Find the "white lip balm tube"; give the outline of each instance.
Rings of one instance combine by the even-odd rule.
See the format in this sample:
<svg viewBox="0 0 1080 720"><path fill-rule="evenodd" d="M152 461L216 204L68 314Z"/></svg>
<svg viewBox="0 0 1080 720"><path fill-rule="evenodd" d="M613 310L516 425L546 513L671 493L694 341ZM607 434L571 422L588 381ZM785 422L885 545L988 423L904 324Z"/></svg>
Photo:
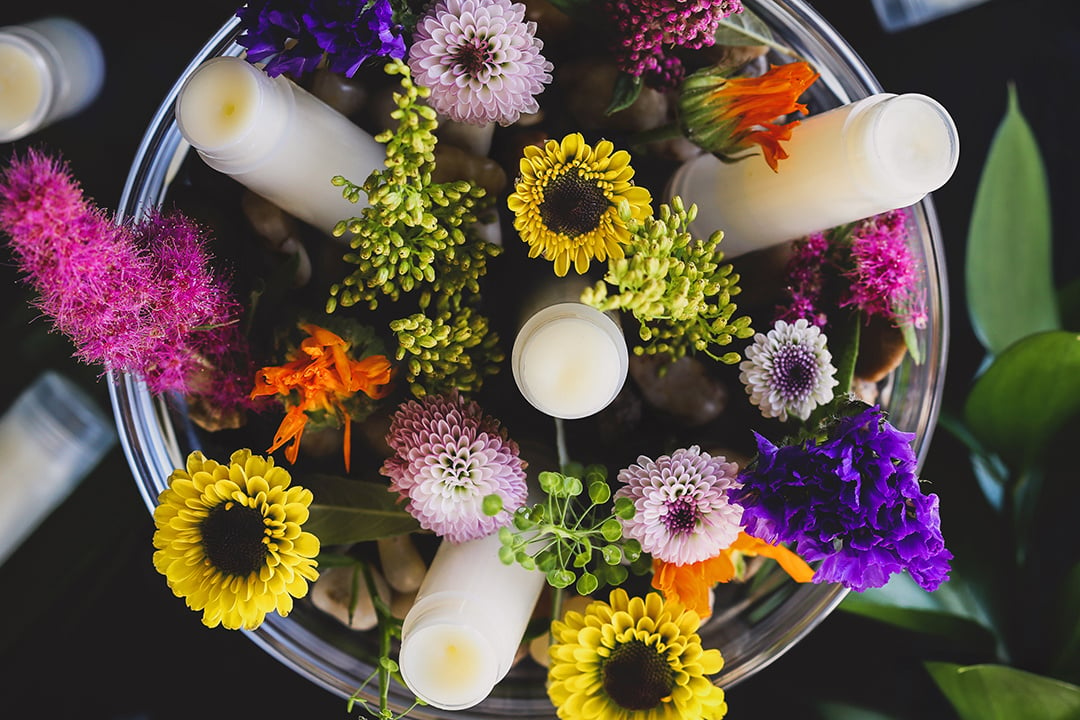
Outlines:
<svg viewBox="0 0 1080 720"><path fill-rule="evenodd" d="M94 35L80 23L65 17L45 17L28 23L0 28L0 143L18 140L51 124L80 112L98 96L104 82L105 64L102 48Z"/></svg>
<svg viewBox="0 0 1080 720"><path fill-rule="evenodd" d="M404 618L398 662L404 682L416 696L433 706L447 710L461 710L480 703L508 672L546 580L544 572L502 563L498 556L501 545L497 532L485 537L456 544L443 540L419 589L415 603Z"/></svg>
<svg viewBox="0 0 1080 720"><path fill-rule="evenodd" d="M580 302L568 302L550 305L532 315L521 328L515 340L511 357L512 372L519 390L529 403L542 412L555 418L576 419L593 415L608 406L618 394L626 380L629 364L626 341L616 322L606 314Z"/></svg>
<svg viewBox="0 0 1080 720"><path fill-rule="evenodd" d="M678 194L686 204L696 203L699 212L690 229L694 237L707 237L718 229L725 233L720 248L728 259L891 210L911 206L946 183L955 170L959 155L959 141L954 121L939 103L925 95L881 93L802 120L784 146L790 156L780 161L775 173L761 157L751 157L729 164L708 153L687 161L676 171L666 191L669 198Z"/></svg>
<svg viewBox="0 0 1080 720"><path fill-rule="evenodd" d="M371 172L385 165L385 147L339 112L282 75L271 78L263 70L239 57L216 57L198 66L185 82L178 95L174 111L180 132L210 167L229 176L288 213L328 234L339 221L359 215L365 205L363 197L357 204L343 198L341 188L331 185L332 176L341 175L355 184L362 184Z"/></svg>

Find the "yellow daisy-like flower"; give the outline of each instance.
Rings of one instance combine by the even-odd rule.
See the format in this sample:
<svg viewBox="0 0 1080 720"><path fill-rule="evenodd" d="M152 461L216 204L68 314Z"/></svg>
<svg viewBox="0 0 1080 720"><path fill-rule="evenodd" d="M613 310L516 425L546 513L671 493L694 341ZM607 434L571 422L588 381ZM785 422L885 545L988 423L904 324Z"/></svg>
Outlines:
<svg viewBox="0 0 1080 720"><path fill-rule="evenodd" d="M520 162L520 175L508 200L508 207L515 215L514 227L529 246L529 258L541 256L554 262L555 275L565 277L572 263L578 274L585 274L593 257L602 262L609 256L615 260L623 258L622 245L629 240L629 232L617 209L624 199L630 206L630 217L640 220L651 215L651 194L646 188L634 185L629 153L623 150L615 151L611 141L601 140L592 148L580 133L571 133L560 141L548 140L544 146L527 146Z"/></svg>
<svg viewBox="0 0 1080 720"><path fill-rule="evenodd" d="M720 720L727 712L724 691L705 677L721 670L724 661L718 649L703 650L698 632L700 616L677 603L665 602L657 592L631 599L623 588L612 590L608 602L596 599L581 613L572 611L552 624L553 643L550 652L548 695L562 720Z"/></svg>
<svg viewBox="0 0 1080 720"><path fill-rule="evenodd" d="M265 458L245 449L232 453L229 465L222 465L197 451L188 454L186 469L177 469L170 475L169 486L160 495L154 513L155 526L153 562L177 597L184 597L189 608L202 612L205 626L252 630L259 626L271 610L285 617L293 608L293 598L305 597L309 584L318 578L315 559L321 547L317 537L300 529L308 519L312 493L301 486L290 486L291 476L285 468L275 466L272 458Z"/></svg>

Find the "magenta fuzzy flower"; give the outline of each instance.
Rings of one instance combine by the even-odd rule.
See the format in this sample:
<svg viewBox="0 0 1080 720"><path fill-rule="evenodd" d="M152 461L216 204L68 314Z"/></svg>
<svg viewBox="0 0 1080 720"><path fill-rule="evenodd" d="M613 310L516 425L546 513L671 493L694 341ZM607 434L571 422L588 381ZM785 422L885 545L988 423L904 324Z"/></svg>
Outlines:
<svg viewBox="0 0 1080 720"><path fill-rule="evenodd" d="M792 254L786 269L786 290L790 297L790 302L785 306L778 307L775 319L791 323L803 318L818 328L824 328L829 320L823 306L823 295L826 279L825 271L830 244L824 233L818 232L792 243Z"/></svg>
<svg viewBox="0 0 1080 720"><path fill-rule="evenodd" d="M395 454L384 461L381 472L391 479L390 489L408 501L406 508L424 527L454 544L483 537L510 523L514 511L523 505L527 498L525 466L515 442L509 439L498 421L484 413L478 404L454 393L446 396L434 395L402 404L394 414L386 439ZM502 509L493 517L484 513L482 500L493 493L502 498Z"/></svg>
<svg viewBox="0 0 1080 720"><path fill-rule="evenodd" d="M226 364L226 355L243 354L245 345L235 326L240 307L230 298L225 282L211 271L205 241L198 227L180 215L149 214L136 225L115 223L105 212L87 200L64 162L32 149L22 158L14 157L0 177L0 228L9 238L9 245L21 273L36 295L35 305L75 346L75 358L104 369L139 374L153 393L188 392L194 379ZM217 377L199 384L223 388L238 380ZM240 392L232 401L237 403L248 393Z"/></svg>
<svg viewBox="0 0 1080 720"><path fill-rule="evenodd" d="M508 125L516 121L522 113L533 113L540 109L536 97L551 80L552 65L540 53L544 43L535 37L536 23L524 20L526 6L507 0L440 0L417 24L408 64L416 83L430 90L429 102L435 110L458 122L482 125L493 122Z"/></svg>
<svg viewBox="0 0 1080 720"><path fill-rule="evenodd" d="M614 29L615 36L610 44L618 65L621 70L635 77L641 77L648 86L660 89L676 88L684 74L684 67L674 52L681 49L696 49L713 45L720 20L743 10L740 0L602 0L601 11Z"/></svg>
<svg viewBox="0 0 1080 720"><path fill-rule="evenodd" d="M925 300L917 288L920 277L918 266L907 241L907 211L901 209L888 212L859 221L852 230L850 241L850 259L851 269L843 275L851 282L840 298L840 306L855 306L868 316L879 316L887 319L898 325L908 325L920 328L925 326L927 320Z"/></svg>
<svg viewBox="0 0 1080 720"><path fill-rule="evenodd" d="M634 501L635 513L632 519L623 521L625 536L638 540L643 551L660 560L678 565L693 563L714 557L734 542L741 528L742 508L729 502L728 493L739 486L737 479L738 467L721 456L714 457L693 446L653 460L641 455L635 463L619 472L618 479L624 486L615 492L615 498L626 497Z"/></svg>

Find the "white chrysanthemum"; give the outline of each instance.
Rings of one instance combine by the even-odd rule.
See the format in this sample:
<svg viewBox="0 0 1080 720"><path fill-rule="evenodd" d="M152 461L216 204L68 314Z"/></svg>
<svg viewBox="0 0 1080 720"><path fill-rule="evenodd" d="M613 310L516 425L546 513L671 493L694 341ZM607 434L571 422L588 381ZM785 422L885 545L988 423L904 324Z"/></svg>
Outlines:
<svg viewBox="0 0 1080 720"><path fill-rule="evenodd" d="M429 102L434 109L455 121L481 125L493 122L508 125L516 121L522 113L534 113L540 108L535 97L551 79L552 64L541 55L542 41L535 37L536 23L524 20L526 6L507 0L440 0L417 24L408 63L416 83L430 90Z"/></svg>
<svg viewBox="0 0 1080 720"><path fill-rule="evenodd" d="M619 472L618 479L624 485L616 491L615 497L625 497L634 501L635 513L632 519L623 521L625 536L638 540L643 551L663 561L680 565L702 561L712 557L735 541L741 527L742 507L728 502L728 491L740 486L737 480L738 466L721 456L714 457L701 451L697 445L653 460L642 456L633 464Z"/></svg>
<svg viewBox="0 0 1080 720"><path fill-rule="evenodd" d="M753 343L744 353L746 359L740 364L740 380L745 386L751 402L759 408L765 418L775 417L785 422L790 415L806 420L815 407L833 400L833 387L838 384L831 354L827 348L827 338L819 328L800 318L791 324L779 319L767 334L756 333Z"/></svg>

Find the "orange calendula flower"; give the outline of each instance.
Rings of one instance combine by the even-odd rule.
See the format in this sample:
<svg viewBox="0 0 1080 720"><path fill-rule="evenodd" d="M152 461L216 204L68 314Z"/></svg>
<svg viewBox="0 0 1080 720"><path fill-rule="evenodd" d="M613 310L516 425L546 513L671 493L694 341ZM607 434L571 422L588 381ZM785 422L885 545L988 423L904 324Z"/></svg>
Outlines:
<svg viewBox="0 0 1080 720"><path fill-rule="evenodd" d="M782 569L797 582L804 583L812 579L814 570L795 553L780 545L773 545L740 531L735 541L717 555L706 560L680 565L665 562L654 558L652 586L661 592L666 600L679 602L704 618L711 614L708 591L718 582L727 582L736 578L737 572L736 562L739 555L763 556L775 559Z"/></svg>
<svg viewBox="0 0 1080 720"><path fill-rule="evenodd" d="M806 105L796 101L819 76L806 62L799 61L772 67L760 77L726 77L727 67L715 66L696 71L685 78L679 93L680 122L687 137L699 146L726 160L743 159L757 144L771 169L778 171L778 161L789 156L780 144L790 139L791 131L800 121L778 124L778 120L791 113L807 114Z"/></svg>
<svg viewBox="0 0 1080 720"><path fill-rule="evenodd" d="M373 399L383 398L390 390L391 364L385 355L372 355L357 361L348 356L350 344L337 334L313 324L300 324L301 329L309 336L302 341L289 362L281 366L263 367L256 375L256 385L251 394L252 399L262 396L279 395L288 410L275 435L274 442L267 452L272 453L291 440L292 444L284 452L290 463L296 463L301 437L311 413L325 413L344 426L344 457L346 472L350 466L351 425L352 415L345 407L346 401L359 391Z"/></svg>

